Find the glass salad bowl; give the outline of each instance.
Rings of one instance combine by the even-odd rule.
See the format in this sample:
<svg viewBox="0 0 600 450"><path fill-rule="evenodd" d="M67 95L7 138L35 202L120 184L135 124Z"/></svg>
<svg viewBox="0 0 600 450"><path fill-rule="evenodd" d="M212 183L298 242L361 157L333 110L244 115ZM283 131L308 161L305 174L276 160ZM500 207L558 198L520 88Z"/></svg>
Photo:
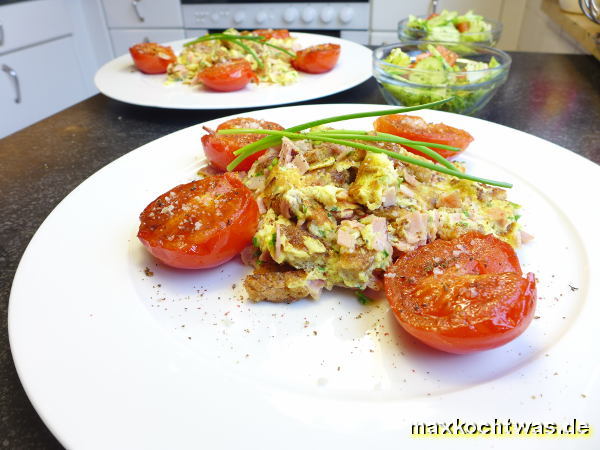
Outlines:
<svg viewBox="0 0 600 450"><path fill-rule="evenodd" d="M414 106L451 97L451 100L436 107L436 109L469 115L475 113L488 103L498 89L507 79L511 63L511 57L503 51L479 44L469 43L414 41L407 41L379 47L373 52L373 73L387 102L394 105L405 106Z"/></svg>
<svg viewBox="0 0 600 450"><path fill-rule="evenodd" d="M400 41L412 40L458 42L479 43L486 45L493 46L498 42L503 28L502 23L474 14L470 11L463 15L445 10L435 17L427 16L410 16L400 21L398 25L398 35Z"/></svg>

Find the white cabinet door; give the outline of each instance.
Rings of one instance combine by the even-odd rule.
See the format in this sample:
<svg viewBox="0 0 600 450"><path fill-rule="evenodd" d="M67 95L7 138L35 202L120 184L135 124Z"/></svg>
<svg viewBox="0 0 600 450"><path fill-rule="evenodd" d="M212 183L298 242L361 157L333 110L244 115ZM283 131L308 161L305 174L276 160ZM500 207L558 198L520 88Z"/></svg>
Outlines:
<svg viewBox="0 0 600 450"><path fill-rule="evenodd" d="M40 42L67 35L73 33L68 12L63 0L38 0L5 5L0 7L0 54Z"/></svg>
<svg viewBox="0 0 600 450"><path fill-rule="evenodd" d="M109 28L183 28L183 23L181 9L181 5L179 0L102 0Z"/></svg>
<svg viewBox="0 0 600 450"><path fill-rule="evenodd" d="M128 52L129 47L135 44L143 42L151 42L164 43L172 41L185 39L184 29L136 29L132 30L122 29L112 29L110 33L115 56L120 56Z"/></svg>
<svg viewBox="0 0 600 450"><path fill-rule="evenodd" d="M57 112L85 98L85 91L71 37L66 37L18 51L0 56L0 105L0 137L5 136ZM18 80L20 95L20 103L15 102L17 95L14 80L9 74L12 69Z"/></svg>

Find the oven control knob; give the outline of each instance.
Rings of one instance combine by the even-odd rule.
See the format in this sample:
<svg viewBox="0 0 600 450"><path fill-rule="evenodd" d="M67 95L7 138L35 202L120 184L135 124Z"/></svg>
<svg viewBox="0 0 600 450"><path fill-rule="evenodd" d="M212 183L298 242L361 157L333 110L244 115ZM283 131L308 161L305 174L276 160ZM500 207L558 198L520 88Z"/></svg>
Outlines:
<svg viewBox="0 0 600 450"><path fill-rule="evenodd" d="M331 7L325 7L321 12L320 17L322 22L325 23L330 23L333 19L335 14L335 10Z"/></svg>
<svg viewBox="0 0 600 450"><path fill-rule="evenodd" d="M266 12L262 11L260 11L256 16L255 21L260 24L264 23L267 19L267 15Z"/></svg>
<svg viewBox="0 0 600 450"><path fill-rule="evenodd" d="M349 7L345 7L340 11L339 18L342 23L347 24L351 22L353 18L354 14L354 10L353 9Z"/></svg>
<svg viewBox="0 0 600 450"><path fill-rule="evenodd" d="M302 18L303 22L308 23L312 22L316 17L318 12L314 9L316 8L308 7L303 10L302 14Z"/></svg>
<svg viewBox="0 0 600 450"><path fill-rule="evenodd" d="M298 10L295 8L291 7L286 9L285 10L283 14L283 20L287 23L291 23L295 21L297 19L298 15Z"/></svg>
<svg viewBox="0 0 600 450"><path fill-rule="evenodd" d="M243 11L239 11L234 14L233 19L234 23L239 24L241 24L245 19L245 14Z"/></svg>

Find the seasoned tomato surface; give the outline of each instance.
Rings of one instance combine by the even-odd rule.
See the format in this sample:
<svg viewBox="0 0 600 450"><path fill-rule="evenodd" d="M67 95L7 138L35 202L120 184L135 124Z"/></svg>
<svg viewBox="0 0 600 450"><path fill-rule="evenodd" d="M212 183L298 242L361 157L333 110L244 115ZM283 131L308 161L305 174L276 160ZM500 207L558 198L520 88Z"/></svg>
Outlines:
<svg viewBox="0 0 600 450"><path fill-rule="evenodd" d="M258 207L250 190L246 188L235 174L225 173L178 186L161 195L146 207L140 216L139 239L155 257L167 265L180 268L193 269L214 267L228 261L250 243L258 225Z"/></svg>
<svg viewBox="0 0 600 450"><path fill-rule="evenodd" d="M511 246L490 235L471 232L451 241L437 240L399 257L385 276L386 295L396 318L406 331L430 346L450 353L466 353L498 347L516 338L527 328L533 317L536 301L536 285L534 275L530 273L523 277L517 257Z"/></svg>

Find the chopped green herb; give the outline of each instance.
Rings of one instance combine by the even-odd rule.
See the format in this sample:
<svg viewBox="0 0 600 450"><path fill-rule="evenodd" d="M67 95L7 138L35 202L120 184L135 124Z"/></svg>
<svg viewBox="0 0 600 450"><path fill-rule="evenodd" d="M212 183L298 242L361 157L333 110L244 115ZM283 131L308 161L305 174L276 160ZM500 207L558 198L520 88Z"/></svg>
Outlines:
<svg viewBox="0 0 600 450"><path fill-rule="evenodd" d="M254 247L259 248L259 244L258 240L256 236L255 235L252 239L252 243Z"/></svg>
<svg viewBox="0 0 600 450"><path fill-rule="evenodd" d="M276 239L276 233L273 233L271 239L271 246L274 247L275 247Z"/></svg>
<svg viewBox="0 0 600 450"><path fill-rule="evenodd" d="M374 301L372 299L364 294L364 293L360 291L356 291L355 294L358 300L361 304L366 305Z"/></svg>
<svg viewBox="0 0 600 450"><path fill-rule="evenodd" d="M382 253L385 258L387 258L389 256L389 252L387 250L383 250Z"/></svg>

